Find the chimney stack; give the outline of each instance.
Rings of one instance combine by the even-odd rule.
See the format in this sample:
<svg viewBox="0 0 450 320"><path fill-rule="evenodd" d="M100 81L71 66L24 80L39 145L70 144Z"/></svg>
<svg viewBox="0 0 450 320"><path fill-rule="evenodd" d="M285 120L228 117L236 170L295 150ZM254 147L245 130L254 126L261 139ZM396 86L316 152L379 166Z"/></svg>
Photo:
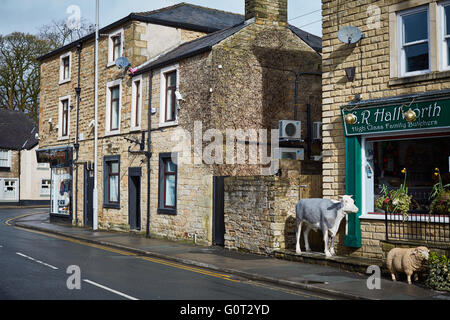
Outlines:
<svg viewBox="0 0 450 320"><path fill-rule="evenodd" d="M287 26L287 0L245 0L245 20L248 20L254 18L256 24L276 25L283 26Z"/></svg>

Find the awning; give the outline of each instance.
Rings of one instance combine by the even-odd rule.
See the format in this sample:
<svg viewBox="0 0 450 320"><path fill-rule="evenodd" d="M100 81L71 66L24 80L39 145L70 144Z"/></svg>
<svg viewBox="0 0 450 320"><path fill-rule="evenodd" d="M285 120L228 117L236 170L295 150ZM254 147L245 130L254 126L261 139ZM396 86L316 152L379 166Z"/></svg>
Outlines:
<svg viewBox="0 0 450 320"><path fill-rule="evenodd" d="M56 147L36 150L37 163L50 163L50 167L71 167L73 162L73 147L69 146L65 146L61 147Z"/></svg>

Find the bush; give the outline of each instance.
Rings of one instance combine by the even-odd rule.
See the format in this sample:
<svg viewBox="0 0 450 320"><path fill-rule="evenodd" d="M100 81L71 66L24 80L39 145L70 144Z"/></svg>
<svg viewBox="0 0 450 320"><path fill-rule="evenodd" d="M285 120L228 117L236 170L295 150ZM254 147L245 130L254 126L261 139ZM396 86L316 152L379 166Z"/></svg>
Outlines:
<svg viewBox="0 0 450 320"><path fill-rule="evenodd" d="M445 255L439 256L436 252L432 252L429 259L428 264L429 272L428 277L426 281L426 285L430 288L436 290L442 291L446 291L450 292L450 274L449 270L450 266L450 260Z"/></svg>

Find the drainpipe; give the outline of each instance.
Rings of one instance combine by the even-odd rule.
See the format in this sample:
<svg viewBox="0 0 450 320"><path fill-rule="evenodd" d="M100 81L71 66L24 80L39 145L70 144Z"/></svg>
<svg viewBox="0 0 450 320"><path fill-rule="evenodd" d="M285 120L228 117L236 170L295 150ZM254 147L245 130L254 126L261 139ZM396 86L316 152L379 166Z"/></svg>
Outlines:
<svg viewBox="0 0 450 320"><path fill-rule="evenodd" d="M147 216L146 233L146 237L150 239L150 230L149 232L150 224L150 187L151 185L150 180L151 176L150 167L150 160L152 156L151 139L151 127L152 105L152 87L153 73L152 69L149 74L149 86L148 109L148 127L147 148L148 150L146 154L147 162Z"/></svg>
<svg viewBox="0 0 450 320"><path fill-rule="evenodd" d="M81 57L82 44L80 41L77 46L78 58L78 81L77 88L75 88L76 94L76 104L77 102L76 111L76 133L75 142L74 146L76 155L75 156L75 163L74 161L75 169L75 222L78 226L78 171L79 149L79 119L80 97L81 93L80 82Z"/></svg>

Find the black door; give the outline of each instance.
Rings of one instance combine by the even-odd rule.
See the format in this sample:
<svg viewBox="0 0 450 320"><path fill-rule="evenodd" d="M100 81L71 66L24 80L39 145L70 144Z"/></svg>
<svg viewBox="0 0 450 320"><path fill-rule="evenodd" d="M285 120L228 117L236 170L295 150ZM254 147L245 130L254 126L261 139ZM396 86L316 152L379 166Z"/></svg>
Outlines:
<svg viewBox="0 0 450 320"><path fill-rule="evenodd" d="M141 230L141 168L129 168L129 218L130 230Z"/></svg>
<svg viewBox="0 0 450 320"><path fill-rule="evenodd" d="M93 227L93 200L94 180L94 171L92 170L88 170L88 166L84 165L84 221L85 221L84 225L87 227Z"/></svg>
<svg viewBox="0 0 450 320"><path fill-rule="evenodd" d="M216 245L224 246L224 236L225 232L224 215L224 177L214 177L213 180L213 244Z"/></svg>

